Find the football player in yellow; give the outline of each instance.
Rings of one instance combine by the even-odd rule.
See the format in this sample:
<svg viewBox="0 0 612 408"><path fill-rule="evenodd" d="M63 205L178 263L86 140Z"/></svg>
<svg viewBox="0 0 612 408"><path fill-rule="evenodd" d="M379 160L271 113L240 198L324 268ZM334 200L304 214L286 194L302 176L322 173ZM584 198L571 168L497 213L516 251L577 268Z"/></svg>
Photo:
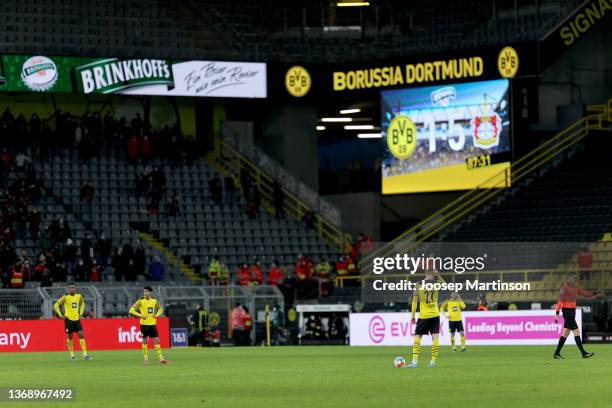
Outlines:
<svg viewBox="0 0 612 408"><path fill-rule="evenodd" d="M419 317L416 323L415 333L413 347L412 362L404 367L409 368L417 368L419 355L421 350L421 340L423 335L431 334L432 338L431 360L428 368L435 368L439 352L439 342L440 314L438 306L438 290L434 289L428 290L424 286L420 286L414 291L412 302L412 316L411 320L414 325L415 321L415 316L418 305L420 312ZM428 270L425 275L424 281L428 283L445 282L440 276L438 271Z"/></svg>
<svg viewBox="0 0 612 408"><path fill-rule="evenodd" d="M156 323L158 317L162 314L163 310L157 299L152 298L153 290L150 286L144 287L143 297L135 302L133 306L129 309L129 313L140 318L140 327L142 338L142 349L144 357L144 364L149 365L148 354L148 338L152 339L154 344L155 352L161 364L168 364L168 362L163 356L160 344Z"/></svg>
<svg viewBox="0 0 612 408"><path fill-rule="evenodd" d="M80 319L83 314L85 306L84 296L76 292L76 284L71 282L67 287L68 293L55 302L54 309L57 315L64 320L65 331L67 338L67 347L72 361L76 360L73 347L73 334L76 332L78 336L84 360L92 360L92 357L88 354L82 326ZM64 313L60 310L63 305Z"/></svg>
<svg viewBox="0 0 612 408"><path fill-rule="evenodd" d="M455 344L455 333L459 332L461 340L461 352L465 352L466 350L465 344L466 342L464 329L461 314L461 310L466 308L465 304L461 299L459 294L454 291L451 295L451 299L444 302L441 308L444 314L449 320L449 332L451 336L452 351L454 352L458 351Z"/></svg>

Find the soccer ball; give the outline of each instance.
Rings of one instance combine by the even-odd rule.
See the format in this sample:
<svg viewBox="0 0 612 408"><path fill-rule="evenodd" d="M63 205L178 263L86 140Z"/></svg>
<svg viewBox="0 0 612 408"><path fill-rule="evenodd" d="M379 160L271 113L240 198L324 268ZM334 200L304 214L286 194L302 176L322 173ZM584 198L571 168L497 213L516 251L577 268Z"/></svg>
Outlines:
<svg viewBox="0 0 612 408"><path fill-rule="evenodd" d="M406 364L406 362L404 358L400 356L399 356L394 359L394 366L397 368L403 368Z"/></svg>

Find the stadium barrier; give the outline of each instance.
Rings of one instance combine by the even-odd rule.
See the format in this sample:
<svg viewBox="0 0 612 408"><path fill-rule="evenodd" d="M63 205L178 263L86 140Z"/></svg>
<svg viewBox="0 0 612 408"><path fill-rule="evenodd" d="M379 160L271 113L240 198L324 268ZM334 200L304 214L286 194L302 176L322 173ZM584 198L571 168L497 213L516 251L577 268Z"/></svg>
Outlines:
<svg viewBox="0 0 612 408"><path fill-rule="evenodd" d="M563 320L561 316L558 323L554 323L554 311L513 311L463 312L462 315L466 337L469 346L476 345L553 345L557 343L563 329ZM415 326L411 321L410 313L353 313L349 315L350 325L350 346L412 346ZM441 314L440 319L440 345L451 345L450 336L448 329L448 319ZM582 324L582 309L576 309L576 322L580 328ZM423 336L422 345L431 345L431 336ZM573 336L569 336L567 342L574 343Z"/></svg>
<svg viewBox="0 0 612 408"><path fill-rule="evenodd" d="M50 320L0 320L0 352L23 352L66 351L66 339L63 320L57 319ZM140 350L142 341L139 326L139 320L135 318L118 318L116 319L85 319L81 320L88 350L116 350L129 349ZM158 318L157 323L161 346L165 348L170 347L169 318ZM74 341L77 349L79 348L78 341Z"/></svg>
<svg viewBox="0 0 612 408"><path fill-rule="evenodd" d="M463 194L409 229L394 239L385 246L371 253L359 263L362 270L376 257L388 255L396 245L402 243L407 245L407 251L419 243L431 239L447 227L478 208L505 190L501 187L509 187L511 183L516 183L532 173L580 141L592 131L609 130L608 126L611 120L612 98L606 104L587 106L587 115L572 124L516 161L508 168L483 183L478 187ZM498 186L501 188L486 188L492 185Z"/></svg>
<svg viewBox="0 0 612 408"><path fill-rule="evenodd" d="M37 319L43 316L50 317L51 302L40 287L35 289L4 289L0 290L0 318L7 319Z"/></svg>

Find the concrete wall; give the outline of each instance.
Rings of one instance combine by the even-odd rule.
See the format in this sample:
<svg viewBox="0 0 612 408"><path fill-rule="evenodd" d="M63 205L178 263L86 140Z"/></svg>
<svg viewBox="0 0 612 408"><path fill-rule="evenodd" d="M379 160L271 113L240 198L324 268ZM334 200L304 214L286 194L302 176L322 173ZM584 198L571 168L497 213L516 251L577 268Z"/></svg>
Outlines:
<svg viewBox="0 0 612 408"><path fill-rule="evenodd" d="M323 197L342 211L342 227L344 231L350 233L355 237L361 232L365 233L371 236L377 241L380 236L380 218L381 214L380 197L380 193L368 192L361 193L353 193L334 195L327 195Z"/></svg>

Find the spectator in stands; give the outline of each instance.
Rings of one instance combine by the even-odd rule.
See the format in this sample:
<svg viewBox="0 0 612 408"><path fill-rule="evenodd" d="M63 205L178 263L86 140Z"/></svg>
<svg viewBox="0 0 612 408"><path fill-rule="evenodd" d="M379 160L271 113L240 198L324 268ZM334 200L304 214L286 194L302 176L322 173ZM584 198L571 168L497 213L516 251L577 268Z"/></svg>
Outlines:
<svg viewBox="0 0 612 408"><path fill-rule="evenodd" d="M220 260L218 256L214 256L208 267L207 273L210 281L212 285L217 285L218 283L219 276L221 271L221 264Z"/></svg>
<svg viewBox="0 0 612 408"><path fill-rule="evenodd" d="M45 272L49 272L49 267L47 266L46 259L44 255L41 255L38 262L34 268L34 275L33 280L37 281L41 281L42 277Z"/></svg>
<svg viewBox="0 0 612 408"><path fill-rule="evenodd" d="M65 260L67 272L72 275L74 271L76 265L77 259L77 254L78 250L73 240L68 238L65 246L63 252L63 259Z"/></svg>
<svg viewBox="0 0 612 408"><path fill-rule="evenodd" d="M92 235L90 231L87 231L84 237L81 242L80 249L81 256L85 263L90 263L94 256L94 251L93 247L94 245L92 239Z"/></svg>
<svg viewBox="0 0 612 408"><path fill-rule="evenodd" d="M156 166L153 170L150 175L151 181L151 186L153 191L158 194L159 199L164 195L164 191L166 184L166 177L164 172L161 168Z"/></svg>
<svg viewBox="0 0 612 408"><path fill-rule="evenodd" d="M135 186L135 192L137 197L142 197L146 195L148 191L149 180L148 179L142 172L139 172L136 177Z"/></svg>
<svg viewBox="0 0 612 408"><path fill-rule="evenodd" d="M252 219L254 219L259 216L259 212L261 204L261 198L258 186L257 184L251 184L250 191L248 197L248 201L247 212L248 216Z"/></svg>
<svg viewBox="0 0 612 408"><path fill-rule="evenodd" d="M73 273L75 281L88 281L89 279L89 269L87 264L86 266L84 259L80 257L79 257L77 261L77 263L74 269Z"/></svg>
<svg viewBox="0 0 612 408"><path fill-rule="evenodd" d="M222 262L220 266L220 271L218 279L220 285L226 285L229 283L230 275L229 267L224 263Z"/></svg>
<svg viewBox="0 0 612 408"><path fill-rule="evenodd" d="M238 284L242 286L248 286L250 282L250 273L248 265L244 263L238 268L237 272L237 276Z"/></svg>
<svg viewBox="0 0 612 408"><path fill-rule="evenodd" d="M488 306L486 301L481 301L478 306L477 309L477 311L489 311Z"/></svg>
<svg viewBox="0 0 612 408"><path fill-rule="evenodd" d="M108 239L103 231L100 236L95 245L94 250L95 255L98 265L103 269L107 268L109 258L112 253L112 242L109 238Z"/></svg>
<svg viewBox="0 0 612 408"><path fill-rule="evenodd" d="M153 261L149 266L149 279L153 281L162 281L164 278L165 272L165 268L159 257L160 256L155 256Z"/></svg>
<svg viewBox="0 0 612 408"><path fill-rule="evenodd" d="M241 304L237 302L232 310L230 315L230 319L232 338L234 341L235 346L240 346L243 338L244 322L244 310L241 305Z"/></svg>
<svg viewBox="0 0 612 408"><path fill-rule="evenodd" d="M112 261L112 266L114 270L114 274L115 280L119 282L123 280L127 270L128 266L129 266L127 257L123 254L123 247L118 247Z"/></svg>
<svg viewBox="0 0 612 408"><path fill-rule="evenodd" d="M40 287L52 287L54 282L52 274L50 270L49 269L45 269L42 274L40 282Z"/></svg>
<svg viewBox="0 0 612 408"><path fill-rule="evenodd" d="M242 191L244 198L248 200L249 195L251 188L251 178L249 174L247 169L244 167L242 167L239 174L240 182L242 189Z"/></svg>
<svg viewBox="0 0 612 408"><path fill-rule="evenodd" d="M91 213L91 204L93 200L94 196L95 189L92 184L90 180L87 180L81 188L80 194L81 202L86 210Z"/></svg>
<svg viewBox="0 0 612 408"><path fill-rule="evenodd" d="M213 177L209 182L209 188L212 200L215 205L220 205L222 200L223 188L219 176L215 173Z"/></svg>
<svg viewBox="0 0 612 408"><path fill-rule="evenodd" d="M298 281L310 281L312 278L313 264L309 257L300 254L296 262L295 266L296 276Z"/></svg>
<svg viewBox="0 0 612 408"><path fill-rule="evenodd" d="M359 253L359 257L355 259L361 259L361 255L369 253L372 250L373 246L373 238L369 236L364 233L360 232L358 236L358 242L357 242Z"/></svg>
<svg viewBox="0 0 612 408"><path fill-rule="evenodd" d="M322 258L320 262L315 266L315 272L319 280L320 295L325 296L329 295L330 287L330 280L332 268L331 264L324 259L326 258Z"/></svg>
<svg viewBox="0 0 612 408"><path fill-rule="evenodd" d="M284 272L279 266L278 262L275 260L271 265L268 271L268 284L270 285L274 285L276 286L281 285L284 279Z"/></svg>
<svg viewBox="0 0 612 408"><path fill-rule="evenodd" d="M146 250L142 241L138 239L138 245L135 251L133 256L134 264L135 271L137 275L144 275L146 266Z"/></svg>
<svg viewBox="0 0 612 408"><path fill-rule="evenodd" d="M337 261L336 262L335 266L336 274L341 277L348 275L348 267L347 256L344 254L340 254Z"/></svg>
<svg viewBox="0 0 612 408"><path fill-rule="evenodd" d="M349 275L353 275L358 273L357 265L355 259L349 254L345 255L345 256L347 264L347 271Z"/></svg>
<svg viewBox="0 0 612 408"><path fill-rule="evenodd" d="M259 285L263 284L264 276L261 266L259 262L255 262L251 265L250 270L250 283L254 285Z"/></svg>
<svg viewBox="0 0 612 408"><path fill-rule="evenodd" d="M167 211L169 216L173 217L177 215L178 215L180 208L180 203L178 193L174 191L172 196L169 200L167 206Z"/></svg>
<svg viewBox="0 0 612 408"><path fill-rule="evenodd" d="M253 319L247 307L243 306L243 321L242 344L244 346L251 346L252 344L251 338L251 334L253 326Z"/></svg>
<svg viewBox="0 0 612 408"><path fill-rule="evenodd" d="M279 182L275 180L273 186L273 190L272 195L275 212L276 219L282 219L284 216L284 210L283 210L285 195Z"/></svg>
<svg viewBox="0 0 612 408"><path fill-rule="evenodd" d="M25 281L25 274L23 266L21 262L18 262L13 265L11 272L10 284L10 288L14 289L23 288Z"/></svg>
<svg viewBox="0 0 612 408"><path fill-rule="evenodd" d="M593 261L593 254L591 250L587 244L581 244L578 255L578 264L581 275L587 272L591 269ZM581 276L581 278L585 279L587 277Z"/></svg>
<svg viewBox="0 0 612 408"><path fill-rule="evenodd" d="M140 156L142 159L143 164L147 165L151 157L152 152L151 151L151 144L148 136L144 135L140 141L139 146L139 150Z"/></svg>
<svg viewBox="0 0 612 408"><path fill-rule="evenodd" d="M30 168L32 161L32 159L23 152L19 152L15 158L15 169L18 171L25 173Z"/></svg>
<svg viewBox="0 0 612 408"><path fill-rule="evenodd" d="M128 156L129 160L132 165L137 165L138 163L139 147L139 143L137 138L135 134L134 135L133 133L128 142L127 148Z"/></svg>
<svg viewBox="0 0 612 408"><path fill-rule="evenodd" d="M312 229L314 228L315 220L314 212L312 210L308 210L303 216L301 221L303 226L307 229Z"/></svg>
<svg viewBox="0 0 612 408"><path fill-rule="evenodd" d="M102 271L100 267L95 260L91 260L91 264L90 271L89 280L92 282L100 282L101 278L101 275Z"/></svg>
<svg viewBox="0 0 612 408"><path fill-rule="evenodd" d="M149 199L147 209L148 213L153 216L159 216L159 209L160 199L158 194L154 191L149 194Z"/></svg>
<svg viewBox="0 0 612 408"><path fill-rule="evenodd" d="M35 207L29 215L28 223L28 227L30 232L30 236L32 240L38 240L39 236L40 229L41 217L39 210Z"/></svg>
<svg viewBox="0 0 612 408"><path fill-rule="evenodd" d="M233 207L235 203L235 196L236 188L233 176L231 173L225 177L224 182L225 202L228 207Z"/></svg>

